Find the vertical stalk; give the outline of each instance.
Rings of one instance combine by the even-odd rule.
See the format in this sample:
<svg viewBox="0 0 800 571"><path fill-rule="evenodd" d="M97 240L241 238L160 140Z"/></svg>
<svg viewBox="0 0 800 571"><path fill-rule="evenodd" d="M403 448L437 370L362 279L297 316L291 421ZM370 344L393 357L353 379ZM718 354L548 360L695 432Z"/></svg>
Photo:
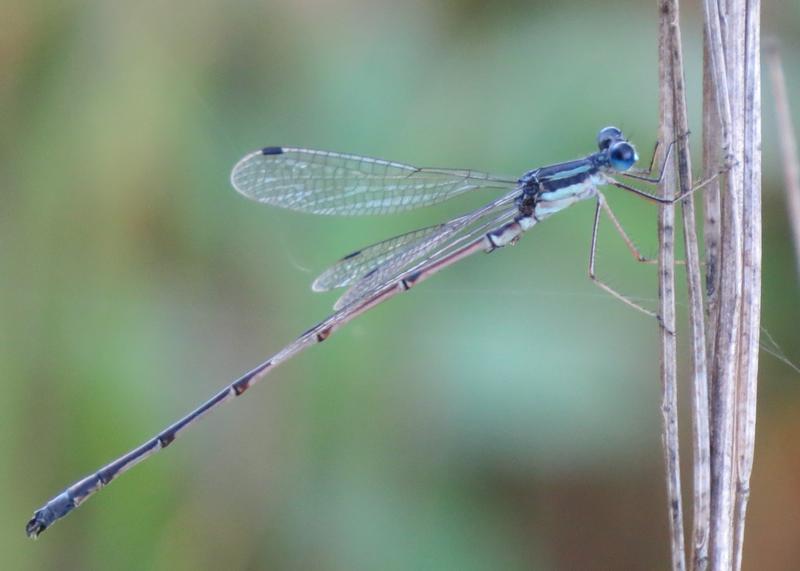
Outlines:
<svg viewBox="0 0 800 571"><path fill-rule="evenodd" d="M721 571L740 567L755 434L755 406L760 316L761 245L760 156L760 123L759 0L704 0L708 73L719 120L719 129L709 131L706 150L722 149L728 169L721 185L719 280L710 314L711 328L714 334L711 371L711 526L710 561L712 569ZM714 168L714 157L710 152L706 157L705 169ZM711 102L710 94L706 92L706 102ZM715 127L713 119L709 118L710 126Z"/></svg>
<svg viewBox="0 0 800 571"><path fill-rule="evenodd" d="M683 515L681 492L678 427L677 388L677 361L674 277L674 206L662 204L659 208L659 306L661 353L660 368L662 387L662 435L665 460L668 507L670 527L670 544L673 570L682 571L686 569ZM675 140L673 125L673 92L672 85L670 0L659 0L660 21L659 33L660 120L659 140L664 141ZM660 184L659 192L663 197L670 198L674 195L674 159L670 156L665 175Z"/></svg>
<svg viewBox="0 0 800 571"><path fill-rule="evenodd" d="M761 143L760 0L746 0L745 9L743 104L743 162L742 209L743 253L741 336L739 355L739 376L736 395L736 510L734 521L734 570L741 570L745 523L754 453L760 334L761 290Z"/></svg>
<svg viewBox="0 0 800 571"><path fill-rule="evenodd" d="M721 232L720 224L721 208L720 183L717 178L709 182L702 194L704 218L703 233L705 254L706 310L708 316L706 341L708 362L714 362L714 342L718 317L719 267ZM721 127L715 90L709 43L708 27L704 27L703 78L703 100L702 105L703 127L702 139L703 161L703 178L707 180L717 173L722 163L721 156L722 142Z"/></svg>
<svg viewBox="0 0 800 571"><path fill-rule="evenodd" d="M705 570L708 560L710 513L710 469L709 404L704 313L694 201L694 195L689 195L681 201L686 262L686 271L689 307L691 367L692 373L693 447L693 505L692 570ZM691 163L688 142L688 124L678 0L670 0L669 7L671 56L674 115L674 130L677 134L677 160L680 190L681 195L688 194L693 187Z"/></svg>

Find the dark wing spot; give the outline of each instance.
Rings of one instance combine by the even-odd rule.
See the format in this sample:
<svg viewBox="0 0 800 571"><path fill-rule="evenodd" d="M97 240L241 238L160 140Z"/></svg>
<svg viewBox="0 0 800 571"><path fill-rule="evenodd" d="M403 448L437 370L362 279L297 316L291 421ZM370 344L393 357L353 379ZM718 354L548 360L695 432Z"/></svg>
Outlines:
<svg viewBox="0 0 800 571"><path fill-rule="evenodd" d="M232 387L234 392L236 396L243 394L250 386L251 377L248 376L233 383Z"/></svg>
<svg viewBox="0 0 800 571"><path fill-rule="evenodd" d="M407 277L403 281L406 287L406 289L410 289L417 281L421 277L422 273L421 271L417 271Z"/></svg>
<svg viewBox="0 0 800 571"><path fill-rule="evenodd" d="M341 258L341 261L347 260L353 258L357 256L361 253L362 250L357 250Z"/></svg>
<svg viewBox="0 0 800 571"><path fill-rule="evenodd" d="M160 442L161 448L165 448L171 444L175 440L175 436L174 432L167 432L158 436L158 441Z"/></svg>
<svg viewBox="0 0 800 571"><path fill-rule="evenodd" d="M263 155L278 155L283 153L283 148L281 147L266 147L261 150Z"/></svg>

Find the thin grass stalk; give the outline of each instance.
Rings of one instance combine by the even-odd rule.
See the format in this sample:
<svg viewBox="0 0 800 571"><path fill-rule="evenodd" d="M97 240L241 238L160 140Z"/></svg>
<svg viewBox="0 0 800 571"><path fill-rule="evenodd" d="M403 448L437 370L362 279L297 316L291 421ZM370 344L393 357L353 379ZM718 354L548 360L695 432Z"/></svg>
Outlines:
<svg viewBox="0 0 800 571"><path fill-rule="evenodd" d="M762 254L761 231L761 121L760 0L746 0L745 9L744 79L743 170L742 207L743 255L741 337L739 355L739 381L737 386L735 451L737 484L736 491L736 512L734 518L734 570L741 570L746 515L750 492L750 479L753 466L755 441L757 390L760 338L761 291L761 262Z"/></svg>
<svg viewBox="0 0 800 571"><path fill-rule="evenodd" d="M693 193L681 201L689 308L693 427L693 530L691 548L692 569L705 570L708 560L710 513L710 467L709 402L704 313L694 199ZM689 149L688 122L678 0L670 0L669 7L671 56L674 115L674 131L677 135L677 160L680 195L689 194L693 186L691 160Z"/></svg>
<svg viewBox="0 0 800 571"><path fill-rule="evenodd" d="M716 335L716 324L718 320L718 307L719 277L721 197L719 178L710 181L702 192L704 221L703 228L705 263L706 326L707 362L714 363L714 342ZM722 163L721 152L721 128L709 50L708 27L704 27L702 127L703 178L707 180L717 173Z"/></svg>
<svg viewBox="0 0 800 571"><path fill-rule="evenodd" d="M744 144L744 106L742 100L744 89L744 5L742 0L734 0L729 6L713 0L704 0L706 34L710 66L720 122L720 146L729 168L721 186L721 218L718 303L714 329L714 359L711 365L711 505L710 567L715 571L728 571L733 565L734 451L735 399L739 369L739 352L742 300L742 167Z"/></svg>
<svg viewBox="0 0 800 571"><path fill-rule="evenodd" d="M665 461L672 569L676 571L686 570L684 529L681 490L678 425L677 386L677 351L675 331L676 327L674 282L674 211L673 205L660 205L658 223L659 247L659 305L661 357L660 362L660 371L662 387L662 439ZM675 140L673 125L673 98L672 85L670 0L660 0L659 5L660 22L659 31L660 124L659 140L664 141ZM659 190L661 196L669 198L673 196L675 183L674 159L671 154Z"/></svg>

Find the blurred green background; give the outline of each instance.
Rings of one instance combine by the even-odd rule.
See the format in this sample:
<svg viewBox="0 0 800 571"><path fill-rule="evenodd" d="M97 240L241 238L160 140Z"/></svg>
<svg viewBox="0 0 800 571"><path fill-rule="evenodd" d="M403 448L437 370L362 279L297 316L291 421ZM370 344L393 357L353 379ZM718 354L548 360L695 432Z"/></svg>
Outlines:
<svg viewBox="0 0 800 571"><path fill-rule="evenodd" d="M244 200L228 186L229 169L242 154L264 145L297 145L365 154L425 165L467 167L517 176L530 168L591 153L598 127L618 124L649 158L657 127L656 5L637 2L382 2L44 1L4 0L0 6L0 304L0 569L313 569L317 570L666 569L669 561L660 438L657 326L594 287L585 276L593 205L583 203L536 228L518 247L468 260L363 317L327 342L285 365L254 391L205 420L167 451L132 471L33 543L22 532L31 512L65 485L149 437L327 314L336 296L312 294L308 285L330 262L359 246L463 212L489 196L463 197L440 207L391 217L336 219L279 211ZM788 569L800 567L800 375L763 353L758 443L745 557L745 568ZM784 205L769 84L764 87L764 325L792 360L800 360L798 283ZM654 303L655 269L636 265L607 223L601 236L599 273L622 290ZM764 30L781 39L795 112L800 114L800 9L796 2L766 3ZM645 253L656 250L654 206L611 189L610 202ZM687 70L695 132L699 134L700 11L692 4L684 7ZM690 492L688 415L683 416L685 492Z"/></svg>

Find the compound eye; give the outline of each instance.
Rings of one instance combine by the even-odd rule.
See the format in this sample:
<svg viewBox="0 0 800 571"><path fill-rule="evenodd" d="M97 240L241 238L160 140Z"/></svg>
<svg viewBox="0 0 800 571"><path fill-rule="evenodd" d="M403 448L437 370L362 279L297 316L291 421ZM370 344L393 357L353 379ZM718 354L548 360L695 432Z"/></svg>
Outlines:
<svg viewBox="0 0 800 571"><path fill-rule="evenodd" d="M621 141L611 144L609 150L609 162L612 168L617 171L625 171L631 168L638 159L638 157L633 146L629 143L625 141Z"/></svg>
<svg viewBox="0 0 800 571"><path fill-rule="evenodd" d="M600 130L597 136L597 142L600 150L606 150L612 142L624 139L622 131L616 127L610 126Z"/></svg>

